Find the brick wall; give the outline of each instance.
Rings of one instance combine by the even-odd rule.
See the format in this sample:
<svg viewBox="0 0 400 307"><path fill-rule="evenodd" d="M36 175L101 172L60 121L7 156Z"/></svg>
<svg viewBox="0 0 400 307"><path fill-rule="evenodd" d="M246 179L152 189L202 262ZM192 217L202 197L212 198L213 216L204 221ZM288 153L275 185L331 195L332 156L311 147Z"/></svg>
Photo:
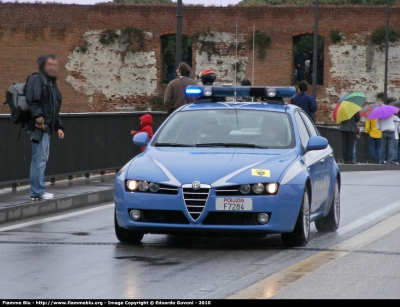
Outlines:
<svg viewBox="0 0 400 307"><path fill-rule="evenodd" d="M24 80L28 74L36 70L35 59L42 53L51 52L58 55L62 68L58 82L64 97L62 112L111 111L148 102L151 97L161 94L165 88L162 84L162 66L161 36L175 33L175 8L170 6L135 6L111 4L90 6L51 4L26 4L0 3L0 92L4 92L12 82ZM353 90L368 91L369 101L374 99L373 93L383 91L380 76L382 62L381 49L373 47L373 55L367 44L369 36L375 28L385 25L385 7L353 7L322 6L320 10L319 34L325 37L325 52L324 85L317 88L320 110L316 120L329 121L331 117L332 103L337 100L337 96ZM215 32L236 33L235 16L238 16L238 28L245 42L251 37L254 22L256 28L269 34L273 40L264 60L255 59L255 84L290 85L293 79L293 36L313 33L314 21L314 8L310 6L287 6L217 7L185 6L183 10L183 33L190 36L208 29ZM109 29L118 30L130 26L146 31L145 49L128 63L116 57L119 50L100 50L100 46L94 46L86 55L77 55L76 48L83 45L88 36ZM247 61L242 75L252 77L252 52L246 44L240 54ZM396 86L400 83L400 75L393 71L390 76L390 94L399 97ZM345 38L341 44L332 45L329 36L332 29L339 29ZM392 15L391 26L400 30L399 8L395 8ZM149 68L149 73L143 78L137 75L137 69ZM139 81L143 83L125 92L125 86ZM396 58L400 47L394 43L391 54ZM361 67L369 60L376 69L371 69ZM196 44L193 44L194 66L196 70ZM398 63L394 58L391 68L396 67ZM147 84L151 92L141 89ZM8 111L1 105L0 113ZM117 71L109 71L113 66ZM205 65L203 56L201 66ZM125 82L118 85L114 82Z"/></svg>

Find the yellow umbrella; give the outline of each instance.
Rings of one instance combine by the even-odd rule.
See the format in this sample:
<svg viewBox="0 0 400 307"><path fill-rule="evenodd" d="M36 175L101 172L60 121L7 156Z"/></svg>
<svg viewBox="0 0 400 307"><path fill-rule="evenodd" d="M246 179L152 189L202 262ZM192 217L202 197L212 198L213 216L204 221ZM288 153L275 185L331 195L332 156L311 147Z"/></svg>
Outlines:
<svg viewBox="0 0 400 307"><path fill-rule="evenodd" d="M333 113L333 117L336 122L336 123L340 123L351 118L352 117L358 112L361 110L365 102L366 98L364 94L363 93L355 92L357 93L353 93L346 96L340 100L335 108Z"/></svg>

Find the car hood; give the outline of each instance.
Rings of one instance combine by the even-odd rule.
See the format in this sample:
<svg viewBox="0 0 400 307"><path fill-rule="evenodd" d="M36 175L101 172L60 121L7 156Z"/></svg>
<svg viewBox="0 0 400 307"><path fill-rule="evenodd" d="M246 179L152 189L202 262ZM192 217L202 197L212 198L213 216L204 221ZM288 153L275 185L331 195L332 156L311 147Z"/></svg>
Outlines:
<svg viewBox="0 0 400 307"><path fill-rule="evenodd" d="M183 184L190 184L194 181L198 181L203 184L208 184L214 187L247 183L268 182L277 182L286 168L297 156L295 149L251 149L251 154L249 148L163 148L149 147L146 151L133 159L126 172L125 179L133 179L179 186Z"/></svg>

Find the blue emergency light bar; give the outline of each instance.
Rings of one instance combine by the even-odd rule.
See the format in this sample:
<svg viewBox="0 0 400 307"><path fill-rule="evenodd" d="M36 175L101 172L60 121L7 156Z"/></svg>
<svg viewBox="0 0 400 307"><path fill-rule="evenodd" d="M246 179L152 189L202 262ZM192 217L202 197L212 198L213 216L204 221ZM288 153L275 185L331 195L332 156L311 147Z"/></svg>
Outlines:
<svg viewBox="0 0 400 307"><path fill-rule="evenodd" d="M186 89L186 94L191 97L231 97L235 96L235 90L236 92L236 97L249 97L272 98L292 98L296 93L295 87L290 86L284 87L262 86L205 86L189 85Z"/></svg>

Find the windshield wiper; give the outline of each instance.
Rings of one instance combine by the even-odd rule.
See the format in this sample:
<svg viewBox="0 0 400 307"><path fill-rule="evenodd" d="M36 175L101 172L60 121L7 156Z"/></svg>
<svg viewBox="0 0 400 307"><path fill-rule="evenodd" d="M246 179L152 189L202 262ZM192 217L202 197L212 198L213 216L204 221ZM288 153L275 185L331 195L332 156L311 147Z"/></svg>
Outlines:
<svg viewBox="0 0 400 307"><path fill-rule="evenodd" d="M187 144L171 143L155 143L154 145L157 147L193 147L194 145Z"/></svg>
<svg viewBox="0 0 400 307"><path fill-rule="evenodd" d="M260 146L255 144L239 143L199 143L201 144L196 144L196 147L235 147L254 148L259 148L265 149L269 148L265 146Z"/></svg>

